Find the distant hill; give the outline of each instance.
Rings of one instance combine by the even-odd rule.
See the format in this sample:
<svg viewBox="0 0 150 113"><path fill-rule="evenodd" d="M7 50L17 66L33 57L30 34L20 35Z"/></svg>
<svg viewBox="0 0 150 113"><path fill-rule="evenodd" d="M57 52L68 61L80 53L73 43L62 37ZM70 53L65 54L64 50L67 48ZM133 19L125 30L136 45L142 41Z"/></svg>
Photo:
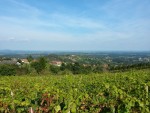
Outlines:
<svg viewBox="0 0 150 113"><path fill-rule="evenodd" d="M8 49L4 50L0 50L0 55L15 55L30 54L40 54L44 55L51 54L59 54L57 55L61 54L59 55L66 54L72 54L77 55L82 54L86 55L84 54L89 55L105 55L103 56L112 55L139 55L146 54L150 54L150 51L60 51L62 50L58 51L60 50L54 51L50 51L34 50L11 50Z"/></svg>

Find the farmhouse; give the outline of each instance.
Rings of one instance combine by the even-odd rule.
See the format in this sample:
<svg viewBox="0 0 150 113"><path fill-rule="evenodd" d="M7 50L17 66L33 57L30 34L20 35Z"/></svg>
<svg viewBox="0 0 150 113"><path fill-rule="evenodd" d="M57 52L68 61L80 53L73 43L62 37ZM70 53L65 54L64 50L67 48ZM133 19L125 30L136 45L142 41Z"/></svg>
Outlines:
<svg viewBox="0 0 150 113"><path fill-rule="evenodd" d="M29 61L26 59L21 59L21 62L27 64L29 64Z"/></svg>
<svg viewBox="0 0 150 113"><path fill-rule="evenodd" d="M60 61L53 61L49 63L56 66L61 66L62 62Z"/></svg>

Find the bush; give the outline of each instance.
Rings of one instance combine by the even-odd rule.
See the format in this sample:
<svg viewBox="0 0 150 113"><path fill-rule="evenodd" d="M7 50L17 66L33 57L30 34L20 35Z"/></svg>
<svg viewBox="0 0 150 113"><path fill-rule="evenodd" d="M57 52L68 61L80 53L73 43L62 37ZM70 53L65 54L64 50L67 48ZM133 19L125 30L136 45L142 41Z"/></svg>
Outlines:
<svg viewBox="0 0 150 113"><path fill-rule="evenodd" d="M17 74L16 73L15 66L13 65L1 65L0 68L0 75L7 75L8 76Z"/></svg>
<svg viewBox="0 0 150 113"><path fill-rule="evenodd" d="M49 67L50 72L54 74L58 74L60 72L60 68L56 66L50 65L50 69Z"/></svg>
<svg viewBox="0 0 150 113"><path fill-rule="evenodd" d="M46 67L46 64L47 62L45 58L44 57L40 57L38 61L37 62L33 62L31 63L31 67L33 67L39 75Z"/></svg>

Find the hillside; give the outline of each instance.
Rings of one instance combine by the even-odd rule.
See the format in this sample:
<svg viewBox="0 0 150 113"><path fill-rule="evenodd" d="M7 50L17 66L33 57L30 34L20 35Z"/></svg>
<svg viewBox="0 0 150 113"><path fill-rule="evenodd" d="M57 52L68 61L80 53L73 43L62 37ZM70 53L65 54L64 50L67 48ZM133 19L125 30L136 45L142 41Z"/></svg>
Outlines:
<svg viewBox="0 0 150 113"><path fill-rule="evenodd" d="M114 73L107 73L87 75L80 75L50 76L51 75L43 76L39 76L41 75L35 76L8 76L0 77L0 111L8 113L18 112L19 113L23 112L27 112L34 113L32 112L38 113L42 111L45 113L51 112L56 113L75 113L77 112L104 113L108 112L113 113L150 113L150 97L149 99L150 93L150 70L141 70L137 71L135 70L131 70L133 71Z"/></svg>

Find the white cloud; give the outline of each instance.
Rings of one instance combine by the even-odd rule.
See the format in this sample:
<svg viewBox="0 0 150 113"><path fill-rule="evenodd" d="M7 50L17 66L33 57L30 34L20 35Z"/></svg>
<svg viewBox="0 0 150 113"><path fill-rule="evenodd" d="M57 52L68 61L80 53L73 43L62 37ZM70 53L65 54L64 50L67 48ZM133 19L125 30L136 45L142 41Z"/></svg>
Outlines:
<svg viewBox="0 0 150 113"><path fill-rule="evenodd" d="M140 17L138 14L130 15L134 12L140 10L139 5L134 7L130 13L130 9L125 10L129 6L136 1L111 0L105 4L101 7L94 7L94 11L98 9L105 12L106 20L100 18L100 16L96 17L90 17L86 15L88 12L87 10L83 15L62 13L60 12L54 11L50 13L45 11L45 12L41 10L22 1L16 0L7 0L14 4L13 8L11 7L13 13L18 9L17 14L11 15L0 14L0 40L8 41L11 42L32 43L36 42L41 43L47 43L47 45L54 43L58 43L55 45L62 47L65 46L66 48L70 45L72 48L77 45L77 48L91 48L91 43L96 45L92 45L97 47L100 45L108 45L111 47L110 41L111 42L115 43L115 41L119 43L123 41L131 41L139 42L142 40L141 37L148 41L148 37L150 36L149 30L150 23L149 18ZM99 14L98 10L96 14ZM128 10L130 14L128 16ZM64 44L63 46L59 45Z"/></svg>
<svg viewBox="0 0 150 113"><path fill-rule="evenodd" d="M75 16L73 15L68 15L57 13L50 15L57 20L55 21L57 21L61 24L66 26L73 27L83 28L92 29L99 29L100 28L101 29L106 28L105 25L101 24L103 23L97 22L94 20L88 18Z"/></svg>
<svg viewBox="0 0 150 113"><path fill-rule="evenodd" d="M26 16L27 15L31 17L37 17L43 13L42 11L35 7L28 4L23 1L19 0L8 0L13 6L14 7L10 7L13 12L14 10L14 13L22 13ZM15 12L16 11L18 12Z"/></svg>

